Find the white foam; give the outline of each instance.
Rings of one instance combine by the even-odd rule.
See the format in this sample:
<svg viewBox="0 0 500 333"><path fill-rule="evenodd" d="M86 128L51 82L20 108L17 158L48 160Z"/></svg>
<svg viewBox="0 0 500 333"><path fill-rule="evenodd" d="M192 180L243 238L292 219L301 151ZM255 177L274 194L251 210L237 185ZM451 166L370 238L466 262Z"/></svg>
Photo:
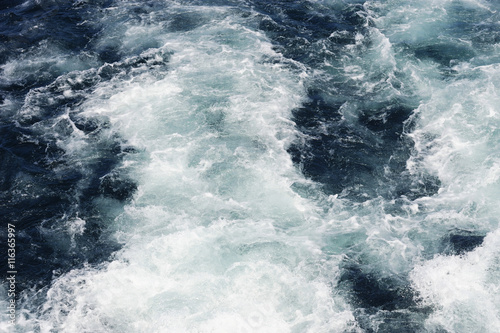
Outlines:
<svg viewBox="0 0 500 333"><path fill-rule="evenodd" d="M454 73L452 78L444 80L438 74L441 68L424 59L419 63L411 65L414 81L423 98L415 114L416 128L409 136L415 143L415 151L408 163L408 170L416 175L424 171L436 175L442 183L439 192L433 196L417 199L418 211L410 215L408 222L415 224L406 234L412 238L410 245L415 246L420 242L422 247L409 258L420 261L410 275L413 286L418 292L424 305L432 307L433 311L426 323L426 330L432 332L444 329L450 332L499 332L498 266L497 261L499 208L497 203L499 184L498 161L499 139L497 128L500 124L498 114L500 102L498 98L499 85L496 58L486 47L480 64L476 64L474 58L469 62L459 62L453 67ZM399 11L393 8L377 22L394 42L423 43L422 37L439 44L442 30L436 29L436 25L448 25L452 23L450 3L445 1L429 1L435 5L412 10L406 5ZM456 228L482 234L488 234L482 246L471 252L460 256L438 255L426 262L425 249L441 241L443 236ZM476 10L481 14L487 4L469 0L467 10ZM454 40L455 43L470 44L468 40Z"/></svg>
<svg viewBox="0 0 500 333"><path fill-rule="evenodd" d="M32 313L17 325L26 330L38 328L42 331L191 332L267 332L343 330L356 327L353 315L341 297L334 294L331 283L337 279L340 256L326 256L321 249L321 237L312 225L321 225L315 207L292 191L290 185L295 181L305 181L292 164L286 149L296 134L291 118L291 110L300 104L305 95L301 73L265 59L280 57L262 33L245 28L243 18L228 15L188 32L166 33L155 28L143 33L162 41L161 49L171 53L166 74L160 79L145 71L128 81L113 81L101 84L83 106L81 116L109 118L113 129L141 151L126 158L125 164L139 186L136 196L110 228L123 247L110 263L72 271L58 278L48 290L46 302L38 313ZM63 146L71 155L84 137L73 135ZM67 226L75 235L83 230L84 223L76 220ZM127 27L131 35L144 28ZM201 6L199 15L210 15L212 10L205 13Z"/></svg>
<svg viewBox="0 0 500 333"><path fill-rule="evenodd" d="M431 61L405 58L397 47L401 42L420 43L430 34L436 38L447 17L445 0L428 0L422 5L366 3L367 15L378 27L367 27L369 34L356 34L356 44L343 49L345 57L325 59L325 67L307 73L280 56L262 33L247 28L256 24L227 7L184 7L173 2L155 13L141 14L144 24L127 18L130 3L123 2L123 7L108 8L96 48L114 48L124 58L142 57L166 64L164 70L141 64L128 74L125 69L108 81L100 83L79 110L68 110L55 121L70 121L70 112L85 117L110 120L111 129L103 130L98 140L106 140L118 134L139 151L126 157L121 168L126 169L139 186L133 200L121 211L109 230L123 247L108 264L74 270L58 278L48 290L46 302L41 309L31 309L28 300L18 327L24 331L113 332L282 332L359 330L349 306L335 286L345 254L383 277L411 272L412 283L426 304L436 309L427 322L429 331L439 327L458 332L474 331L474 326L491 332L498 330L495 244L499 209L497 204L500 167L498 156L498 66L459 63L453 68L457 73L453 80L443 81L438 66ZM333 63L339 60L342 72L363 97L371 96L374 104L395 98L418 98L419 106L415 114L416 128L409 136L416 146L407 168L416 178L427 172L438 177L443 185L437 194L412 201L403 198L399 204L378 197L359 204L319 193L313 182L305 180L292 163L286 149L299 134L291 121L291 110L301 105L306 95L304 80L321 80L335 70ZM441 256L425 261L450 229L462 229L489 234L484 246L464 256ZM99 145L88 145L88 136L73 125L73 133L57 142L82 169L99 155ZM196 29L174 32L154 21L163 9L167 14L197 14L201 23ZM355 99L340 108L347 122L356 123L359 107ZM64 226L73 237L84 232L85 221L76 218ZM28 114L36 113L36 95L34 91L27 99L24 111ZM5 78L15 78L16 64L7 64ZM309 198L301 197L290 188L302 185ZM113 209L104 198L95 203L104 211ZM70 86L61 85L61 94L73 95ZM316 1L336 8L339 2Z"/></svg>
<svg viewBox="0 0 500 333"><path fill-rule="evenodd" d="M97 61L91 55L84 53L78 56L72 55L67 55L58 47L46 41L41 41L38 46L25 51L19 58L10 60L0 66L1 70L0 77L4 84L8 84L19 83L23 84L27 77L32 75L39 79L54 77L72 71L81 71L96 65Z"/></svg>
<svg viewBox="0 0 500 333"><path fill-rule="evenodd" d="M4 288L4 284L0 285L0 306L2 310L0 314L0 332L4 332L7 333L12 330L11 318L9 317L10 315L8 308L10 304L10 297L8 297L8 283L6 283Z"/></svg>
<svg viewBox="0 0 500 333"><path fill-rule="evenodd" d="M496 129L500 123L500 119L497 113L499 102L496 91L499 83L495 77L498 72L497 66L486 66L465 70L464 78L442 89L435 89L431 99L419 107L418 114L421 126L410 135L415 141L417 150L425 167L437 174L442 182L440 197L447 201L446 205L464 205L465 201L473 200L479 203L488 210L487 214L492 218L497 210L494 198L498 195L498 158L494 152L499 148L498 135ZM472 74L476 77L474 81L469 80L467 76ZM488 228L495 227L496 222Z"/></svg>
<svg viewBox="0 0 500 333"><path fill-rule="evenodd" d="M360 50L351 45L352 59L346 57L344 69L348 78L362 82L385 66L390 71L406 73L402 87L394 90L381 85L382 81L369 80L367 92L384 87L374 100L392 96L413 99L416 95L420 100L412 120L417 127L408 135L415 143L415 150L407 164L408 170L417 178L426 172L438 177L442 185L437 194L404 203L400 212L391 211L394 203L377 198L356 206L337 201L330 210L329 225L325 231L328 249L334 252L343 247L344 251L351 246L355 249L350 255L375 268L376 274L391 276L395 273L404 274L413 268L416 262L424 261L442 245L444 237L454 230L461 229L480 234L493 233L498 227L499 208L497 203L499 175L498 170L498 107L498 68L493 52L488 49L478 66L472 58L470 62L459 62L452 68L456 72L452 78L444 80L439 65L430 60L412 59L400 51L400 44L420 45L425 42L442 42L440 26L452 26L454 18L447 11L450 1L428 1L424 3L399 5L369 2L365 6L377 27L370 31L374 41L364 54L368 58L354 57ZM445 289L439 284L447 281L441 266L447 265L452 274L457 274L457 282L467 274L458 273L462 257L439 257L415 271L423 281L414 282L418 291L425 290L428 303L438 308L458 297L461 289L476 285L474 279L484 279L489 269L479 270L473 279L463 283L454 291L455 285ZM458 302L455 309L445 315L438 311L439 323L451 331L456 331L461 327L469 327L482 320L480 327L492 332L498 330L496 323L498 304L492 300L467 316L457 319L455 310L462 306L469 309L482 299L482 294L490 288L482 286L477 293L470 291L468 304ZM340 108L346 120L355 122L358 105L354 102L347 102ZM439 282L433 282L430 292L424 285L426 274L439 276ZM476 10L482 16L484 8L471 3L471 10ZM453 43L469 45L467 40L449 40ZM365 63L366 59L376 59L377 64ZM363 44L362 38L358 38L358 46ZM461 316L469 310L461 310ZM430 331L436 327L429 324ZM491 267L488 261L484 267ZM493 325L484 324L491 321Z"/></svg>
<svg viewBox="0 0 500 333"><path fill-rule="evenodd" d="M435 198L421 200L429 212L425 218L427 226L433 230L457 228L485 233L490 232L484 246L463 256L439 256L416 267L412 274L413 284L420 294L425 304L432 306L435 310L427 322L429 331L441 326L451 332L496 332L500 329L497 278L498 267L496 262L498 235L498 217L500 213L497 202L499 191L498 155L499 143L497 129L500 124L498 114L498 81L496 77L498 70L497 65L474 68L468 66L461 71L464 77L441 89L435 89L430 100L419 107L420 127L412 134L421 162L415 162L415 166L423 166L438 175L442 183L439 193ZM473 74L474 80L468 79Z"/></svg>
<svg viewBox="0 0 500 333"><path fill-rule="evenodd" d="M427 326L430 330L441 327L451 332L498 332L500 328L499 312L500 306L500 291L498 287L500 276L500 269L498 261L499 238L499 232L495 231L485 238L483 246L462 256L439 256L416 267L411 275L412 282L418 292L424 305L432 306L434 311L427 321Z"/></svg>

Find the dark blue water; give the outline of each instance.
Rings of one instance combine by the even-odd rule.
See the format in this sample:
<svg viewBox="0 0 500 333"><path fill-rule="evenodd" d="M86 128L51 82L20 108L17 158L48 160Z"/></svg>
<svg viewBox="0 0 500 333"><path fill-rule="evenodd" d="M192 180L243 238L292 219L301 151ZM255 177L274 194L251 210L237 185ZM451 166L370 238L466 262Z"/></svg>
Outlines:
<svg viewBox="0 0 500 333"><path fill-rule="evenodd" d="M494 285L497 279L494 247L498 222L494 197L498 190L498 81L498 5L491 1L427 1L423 4L392 4L378 1L226 1L135 2L134 1L1 1L0 5L0 214L3 226L15 224L17 277L18 324L11 331L56 332L227 332L494 332L499 326L493 315L500 305ZM439 287L444 266L472 290L462 298ZM257 296L244 306L247 296L240 277L245 275ZM142 308L124 296L130 288L146 299ZM490 313L470 312L487 293ZM480 265L478 276L457 268ZM107 291L116 304L94 299ZM163 286L161 277L186 284ZM7 278L7 261L2 259L1 279ZM233 272L234 267L246 267L241 276ZM7 227L2 227L0 238L7 239ZM142 275L152 289L135 279ZM0 253L7 253L7 243L1 242Z"/></svg>
<svg viewBox="0 0 500 333"><path fill-rule="evenodd" d="M90 169L83 172L68 161L63 150L57 147L56 141L58 137L68 135L68 124L57 123L54 133L46 133L38 125L60 115L65 109L77 107L83 98L83 94L89 91L104 77L94 76L73 86L81 95L61 99L47 106L46 98L35 98L34 102L41 111L38 116L21 119L13 116L30 93L44 91L55 96L59 95L57 78L66 72L47 64L20 72L13 82L2 82L2 102L12 102L12 107L5 107L2 113L1 156L2 224L12 223L18 228L17 245L19 274L18 283L19 292L34 287L39 288L48 285L53 277L85 263L97 263L107 259L117 246L103 236L106 220L102 213L98 212L92 203L93 198L104 195L123 201L129 199L135 188L133 182L119 176L114 170L125 152L122 148L120 138L115 138L103 145L96 141L102 154L88 165ZM98 32L96 28L89 28L81 25L88 10L98 10L105 3L96 3L85 6L68 3L20 3L9 2L2 5L2 64L22 59L25 54L34 53L48 43L57 45L65 57L90 51L88 45ZM76 217L82 218L89 222L86 233L74 239L76 246L71 246L69 237L60 229L63 222ZM86 132L95 135L108 124L85 120L73 119L77 127ZM6 237L4 229L2 236Z"/></svg>

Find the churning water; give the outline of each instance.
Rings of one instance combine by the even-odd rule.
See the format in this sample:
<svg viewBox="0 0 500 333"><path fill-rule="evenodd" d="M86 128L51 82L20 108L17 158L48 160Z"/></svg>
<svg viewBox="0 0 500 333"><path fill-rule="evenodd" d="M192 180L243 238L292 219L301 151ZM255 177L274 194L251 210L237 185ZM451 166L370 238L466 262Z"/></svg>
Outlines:
<svg viewBox="0 0 500 333"><path fill-rule="evenodd" d="M8 310L2 310L1 332L312 332L360 333L365 332L500 332L500 4L495 0L429 0L415 1L303 0L297 1L225 0L67 0L0 1L0 202L2 253L7 254L7 224L16 225L16 321L11 324ZM7 257L2 254L1 308L8 309Z"/></svg>

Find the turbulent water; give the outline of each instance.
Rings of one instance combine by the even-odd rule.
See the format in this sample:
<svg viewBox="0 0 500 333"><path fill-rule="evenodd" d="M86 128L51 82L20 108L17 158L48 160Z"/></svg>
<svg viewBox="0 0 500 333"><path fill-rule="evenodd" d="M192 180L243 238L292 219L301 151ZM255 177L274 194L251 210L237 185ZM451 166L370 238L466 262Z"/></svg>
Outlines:
<svg viewBox="0 0 500 333"><path fill-rule="evenodd" d="M2 269L0 332L297 332L407 332L500 333L500 4L495 0L362 1L358 0L204 0L26 0L0 1L0 198ZM9 320L7 251L8 223L16 227L16 324Z"/></svg>

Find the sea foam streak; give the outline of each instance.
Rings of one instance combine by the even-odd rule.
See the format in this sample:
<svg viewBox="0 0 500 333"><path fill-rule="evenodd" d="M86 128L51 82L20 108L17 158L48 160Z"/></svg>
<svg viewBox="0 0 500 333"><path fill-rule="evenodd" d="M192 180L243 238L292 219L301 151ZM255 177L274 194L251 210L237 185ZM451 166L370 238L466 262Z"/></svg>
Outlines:
<svg viewBox="0 0 500 333"><path fill-rule="evenodd" d="M48 67L56 80L28 92L15 119L56 144L69 163L54 166L56 175L73 168L85 175L71 195L81 197L95 169L111 153L124 158L99 179L104 195L93 198L92 205L112 223L102 226L107 240L121 246L106 263L88 264L56 277L48 287L23 293L17 330L21 332L411 332L498 332L498 269L499 126L498 5L488 1L426 0L418 3L323 1L272 4L259 1L232 1L231 6L200 3L123 1L88 16L87 26L100 27L88 47L100 55L58 56L59 48L49 43L3 65L2 78L9 82L23 82L27 64L38 74ZM76 242L92 225L76 214L62 218L52 229L54 247L77 252ZM320 156L327 165L307 164L309 156ZM2 104L12 113L19 106L7 98ZM62 242L54 231L63 230L68 239ZM50 105L64 105L54 112Z"/></svg>
<svg viewBox="0 0 500 333"><path fill-rule="evenodd" d="M250 30L239 22L246 20L230 14L230 8L181 8L177 10L194 12L201 17L218 17L195 29L180 33L167 33L140 26L129 26L123 36L136 36L139 30L164 42L156 52L164 50L170 54L167 73L159 80L147 72L130 81L102 84L85 103L80 116L108 118L113 128L139 151L126 159L123 165L139 183L137 193L113 226L116 239L124 245L109 264L72 271L56 280L48 291L43 307L18 324L24 329L69 331L172 332L224 331L231 332L270 332L309 329L315 331L333 329L341 331L355 324L352 315L340 297L332 297L331 283L335 279L339 257L327 256L319 249L318 219L313 205L293 192L289 187L294 181L305 182L295 169L285 149L296 134L290 119L290 111L299 105L304 95L300 71L271 60L282 60L261 33ZM67 151L76 154L80 140L76 133L71 140L62 143Z"/></svg>
<svg viewBox="0 0 500 333"><path fill-rule="evenodd" d="M429 97L420 104L414 115L418 121L417 128L409 135L415 142L415 153L408 163L408 168L412 173L424 168L439 176L441 187L435 197L416 199L422 219L415 218L421 226L420 232L442 234L448 232L462 234L453 241L454 251L435 256L430 260L417 264L410 274L410 280L423 304L432 306L434 311L426 322L425 329L430 332L444 330L448 332L498 332L498 275L498 218L499 210L497 201L499 196L498 149L499 103L498 58L496 54L499 45L490 42L496 32L488 32L492 23L498 20L498 5L492 2L472 1L453 3L442 1L429 1L425 11L413 11L403 5L398 11L391 7L391 14L377 22L383 27L387 22L398 23L390 28L393 41L404 41L416 44L416 56L420 58L419 80L422 94ZM482 246L466 255L459 248L475 241L474 235L487 235ZM421 239L433 239L429 234ZM429 250L433 246L424 240ZM430 29L440 25L443 29Z"/></svg>

